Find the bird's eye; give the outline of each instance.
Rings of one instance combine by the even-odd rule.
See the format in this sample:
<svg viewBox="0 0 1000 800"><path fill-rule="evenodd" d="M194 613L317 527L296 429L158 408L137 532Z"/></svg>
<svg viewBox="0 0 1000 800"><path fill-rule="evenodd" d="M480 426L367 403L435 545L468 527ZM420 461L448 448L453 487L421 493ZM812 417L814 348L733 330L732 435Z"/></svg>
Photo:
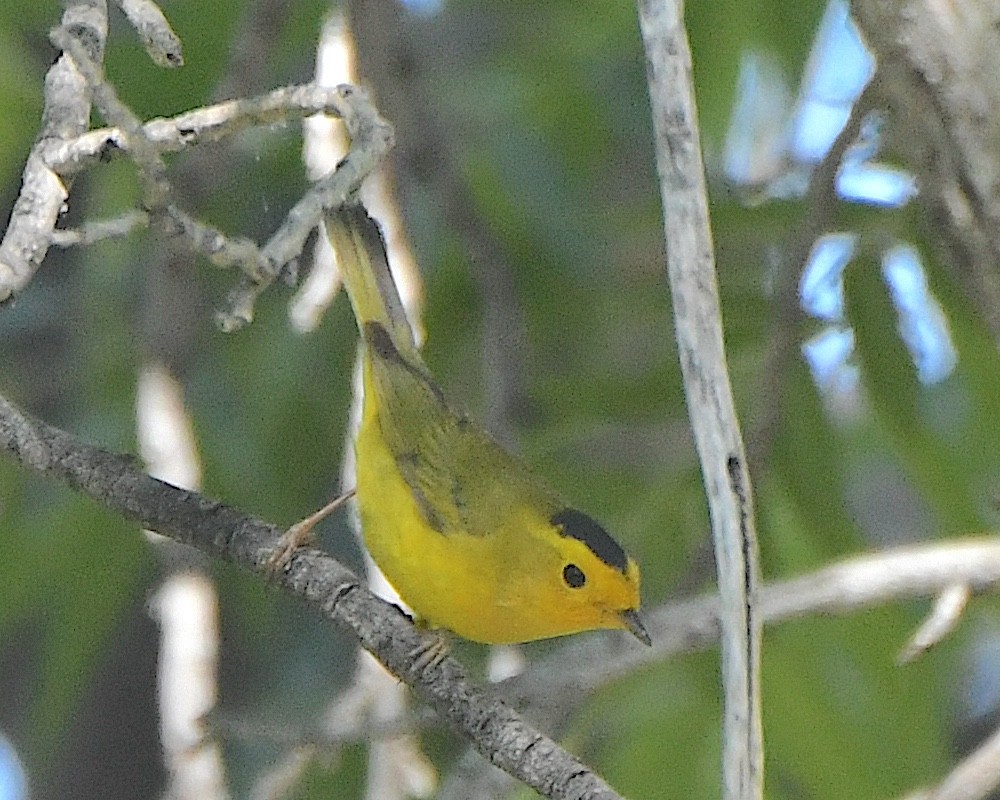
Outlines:
<svg viewBox="0 0 1000 800"><path fill-rule="evenodd" d="M586 583L586 577L581 569L576 565L571 563L566 566L563 571L563 577L566 584L571 588L580 588Z"/></svg>

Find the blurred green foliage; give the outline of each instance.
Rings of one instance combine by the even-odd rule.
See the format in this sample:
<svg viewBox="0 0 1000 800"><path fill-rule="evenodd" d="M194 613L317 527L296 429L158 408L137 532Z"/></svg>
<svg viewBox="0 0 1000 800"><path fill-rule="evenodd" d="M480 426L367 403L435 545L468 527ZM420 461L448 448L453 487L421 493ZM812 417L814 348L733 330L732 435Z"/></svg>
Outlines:
<svg viewBox="0 0 1000 800"><path fill-rule="evenodd" d="M710 588L713 580L698 557L708 534L704 494L690 437L672 332L644 63L633 6L600 2L483 4L464 0L408 22L426 43L426 90L450 133L479 215L510 253L530 344L523 357L532 412L518 427L524 456L559 490L606 522L642 562L646 604L655 606L679 586ZM888 233L923 247L931 285L948 317L960 360L955 374L933 389L919 384L877 264L869 252L847 272L847 317L855 329L865 412L847 425L829 413L797 351L816 326L776 305L796 298L773 290L773 254L787 247L809 210L795 201L745 207L722 185L720 156L743 53L768 53L796 86L822 10L821 2L688 3L688 17L708 165L728 353L737 398L752 452L764 571L769 579L800 573L885 540L982 533L997 521L999 397L997 347L967 298L925 246L931 233L914 209L890 213L845 210L841 222L872 241ZM82 732L80 718L156 688L109 671L133 650L156 650L155 635L121 640L157 581L156 557L141 534L64 489L24 474L5 458L0 461L0 724L20 749L39 797L59 796L82 753L111 763L115 742ZM227 337L211 321L237 277L199 261L182 273L184 304L165 310L183 332L181 370L209 494L282 525L303 516L335 492L349 404L355 333L347 305L339 299L315 335L296 336L287 324L288 287L276 286L260 300L254 325ZM808 618L767 633L763 668L770 798L889 797L942 774L948 766L954 677L963 634L915 666L899 669L893 659L927 607L916 602L836 620ZM135 376L152 348L146 316L157 295L150 269L161 243L141 231L122 241L51 255L27 291L0 314L0 391L50 421L112 449L134 451ZM717 797L720 694L715 654L676 659L610 688L583 709L565 735L568 743L630 797ZM351 644L257 579L216 566L223 609L222 707L238 715L307 727L354 666ZM250 4L176 0L163 7L185 44L185 67L168 73L154 67L116 11L108 47L107 76L141 117L169 115L211 100ZM480 352L482 298L476 295L468 256L426 196L404 208L426 284L427 359L443 386L477 414L485 407ZM192 194L192 211L229 232L265 240L304 187L296 125L249 133L231 145L224 170ZM0 195L7 215L38 123L44 74L54 55L45 37L61 10L52 3L0 5ZM324 2L298 2L267 44L258 91L309 78ZM120 158L79 177L70 204L70 223L111 215L134 205L138 191L130 166ZM358 747L312 770L299 797L360 796L365 758ZM238 796L279 748L227 742L228 767ZM125 786L144 786L156 748L129 757L136 774L75 783L76 796L113 796ZM323 542L335 554L357 564L357 550L341 518L331 523ZM766 354L777 336L792 336L791 355L773 372ZM442 770L463 746L449 739L434 751ZM899 535L900 519L923 521ZM758 424L775 407L775 425Z"/></svg>

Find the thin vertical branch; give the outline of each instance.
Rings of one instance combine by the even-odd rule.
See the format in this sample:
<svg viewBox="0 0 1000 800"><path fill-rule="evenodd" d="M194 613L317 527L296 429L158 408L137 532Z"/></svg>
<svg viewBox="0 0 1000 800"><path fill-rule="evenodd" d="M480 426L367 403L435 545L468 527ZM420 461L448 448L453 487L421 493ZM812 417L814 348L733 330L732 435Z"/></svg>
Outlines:
<svg viewBox="0 0 1000 800"><path fill-rule="evenodd" d="M639 0L639 18L646 55L658 169L664 212L668 275L671 287L677 340L687 400L710 507L721 601L722 667L725 702L723 734L723 797L729 800L762 798L763 758L759 695L760 623L754 604L758 579L757 546L745 452L734 409L725 357L706 190L691 76L691 58L679 0Z"/></svg>

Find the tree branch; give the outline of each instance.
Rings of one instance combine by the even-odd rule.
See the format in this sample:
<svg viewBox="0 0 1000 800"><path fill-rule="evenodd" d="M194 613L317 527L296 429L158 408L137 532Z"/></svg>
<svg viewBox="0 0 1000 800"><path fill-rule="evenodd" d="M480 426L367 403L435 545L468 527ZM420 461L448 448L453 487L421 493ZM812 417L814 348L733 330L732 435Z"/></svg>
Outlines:
<svg viewBox="0 0 1000 800"><path fill-rule="evenodd" d="M352 151L333 174L318 184L290 211L281 227L262 248L245 239L232 239L198 222L179 209L174 209L173 222L192 248L220 266L238 266L248 276L230 298L230 309L219 316L224 327L231 329L251 320L253 301L301 251L311 230L316 226L324 207L338 204L356 188L392 145L392 129L381 119L363 91L348 85L330 88L309 84L281 88L258 97L232 100L165 118L152 119L126 135L120 128L112 127L85 132L60 128L34 150L25 169L25 183L0 249L0 302L26 287L37 266L33 260L17 259L16 252L36 252L39 265L50 244L68 245L75 238L54 230L56 216L68 196L68 184L77 173L114 149L130 152L130 141L147 145L159 155L226 138L253 126L283 123L317 113L327 113L342 119L352 135ZM134 224L148 224L147 214L131 217L127 226L102 230L102 235L126 234ZM43 183L49 187L44 194L33 188ZM53 187L58 188L58 203L54 202ZM69 60L75 76L83 78Z"/></svg>
<svg viewBox="0 0 1000 800"><path fill-rule="evenodd" d="M325 87L310 83L278 88L260 96L236 99L198 108L167 118L153 118L142 125L142 137L155 145L159 153L175 153L198 145L220 141L255 126L267 126L291 122L318 113L325 113L340 118L347 118L353 111L350 99L344 95L344 87ZM104 127L65 139L48 154L50 166L60 174L74 174L89 165L98 161L110 150L127 148L122 131L115 127Z"/></svg>
<svg viewBox="0 0 1000 800"><path fill-rule="evenodd" d="M959 762L955 767L942 781L932 788L919 790L907 795L904 800L978 800L995 797L995 793L1000 784L1000 729L989 736L970 754Z"/></svg>
<svg viewBox="0 0 1000 800"><path fill-rule="evenodd" d="M251 321L253 305L257 297L302 250L309 234L318 224L325 210L338 207L357 191L363 181L378 165L394 144L392 127L381 118L363 90L349 85L342 85L336 89L343 101L342 117L351 139L351 149L332 173L314 184L289 212L281 226L260 251L268 270L261 274L246 276L230 295L228 311L220 313L218 321L224 330L231 330Z"/></svg>
<svg viewBox="0 0 1000 800"><path fill-rule="evenodd" d="M353 573L319 550L298 551L284 572L273 577L280 586L296 594L324 616L350 631L388 670L412 687L435 711L468 738L487 759L547 797L568 800L614 800L620 796L588 767L529 725L507 705L469 682L461 665L450 657L418 671L419 656L435 639L433 634L419 632L397 609L371 594ZM0 445L28 469L63 482L140 525L236 565L262 574L282 532L276 527L195 492L179 489L148 476L131 456L113 453L86 444L67 433L30 417L0 397Z"/></svg>
<svg viewBox="0 0 1000 800"><path fill-rule="evenodd" d="M84 78L67 55L63 53L50 69L45 80L43 120L42 130L27 160L22 176L22 186L0 246L0 302L4 302L28 283L44 259L49 246L49 238L69 194L70 180L51 166L51 153L65 141L85 132L89 121L91 96ZM102 63L108 24L106 3L102 0L69 0L62 18L62 25L80 37L90 59L96 63Z"/></svg>
<svg viewBox="0 0 1000 800"><path fill-rule="evenodd" d="M751 487L744 447L733 402L725 355L705 178L694 97L691 58L680 0L638 0L639 16L645 53L665 228L665 242L678 348L688 408L702 469L710 512L722 610L722 679L724 694L723 748L723 797L727 800L755 800L763 796L763 748L760 700L760 623L755 605L759 566Z"/></svg>
<svg viewBox="0 0 1000 800"><path fill-rule="evenodd" d="M176 68L183 65L182 44L170 26L163 13L156 3L151 0L117 0L117 4L140 36L147 53L156 65L165 68Z"/></svg>
<svg viewBox="0 0 1000 800"><path fill-rule="evenodd" d="M996 268L1000 252L1000 151L996 144L1000 135L1000 118L993 112L1000 104L1000 83L995 79L1000 67L1000 7L991 0L968 0L957 4L915 0L886 3L879 0L859 0L851 5L851 12L869 49L876 55L882 80L879 92L892 110L895 134L892 142L919 179L922 204L934 226L933 243L961 280L971 301L978 306L996 342L1000 342L1000 281Z"/></svg>

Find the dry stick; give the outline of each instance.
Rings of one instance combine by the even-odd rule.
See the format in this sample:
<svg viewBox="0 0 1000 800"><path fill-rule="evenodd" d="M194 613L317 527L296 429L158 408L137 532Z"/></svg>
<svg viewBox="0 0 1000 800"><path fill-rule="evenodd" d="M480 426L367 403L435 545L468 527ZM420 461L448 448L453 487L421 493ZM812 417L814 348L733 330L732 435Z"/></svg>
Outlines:
<svg viewBox="0 0 1000 800"><path fill-rule="evenodd" d="M252 321L254 302L287 265L300 254L310 233L318 224L325 210L339 207L356 192L365 178L372 173L394 144L393 128L381 118L363 90L349 85L342 85L336 89L343 102L342 117L351 139L351 149L329 176L317 182L289 212L284 223L261 250L269 269L265 274L245 277L229 297L229 309L217 315L217 322L223 330L232 330Z"/></svg>
<svg viewBox="0 0 1000 800"><path fill-rule="evenodd" d="M123 238L129 235L135 230L147 227L149 222L148 215L138 210L133 210L112 218L101 220L93 220L83 223L79 228L65 228L54 231L50 238L50 242L54 247L67 248L75 246L88 246L107 239L118 238Z"/></svg>
<svg viewBox="0 0 1000 800"><path fill-rule="evenodd" d="M353 632L361 644L472 742L485 757L546 797L562 800L614 800L620 796L592 770L528 724L507 705L468 682L461 664L450 657L420 672L413 671L416 656L436 639L435 634L419 632L397 609L372 595L352 572L319 550L304 550L293 556L286 570L272 579L301 597L324 616ZM148 476L131 456L112 453L83 443L69 434L25 414L0 397L0 447L10 452L28 469L62 481L108 508L150 529L249 570L262 573L283 531L195 492L178 489Z"/></svg>
<svg viewBox="0 0 1000 800"><path fill-rule="evenodd" d="M822 160L812 171L803 204L806 210L804 217L785 245L774 284L769 313L770 328L762 365L758 372L760 383L754 394L764 399L762 407L751 413L751 421L746 436L747 459L758 471L765 467L769 458L771 445L787 410L786 387L780 382L788 370L791 361L800 357L798 329L796 324L804 317L798 301L798 280L819 237L831 227L838 202L836 178L845 155L858 138L862 124L870 112L876 108L877 73L853 106L850 117ZM693 590L704 583L707 562L711 560L710 541L699 545L694 563L687 569L680 583L681 588Z"/></svg>
<svg viewBox="0 0 1000 800"><path fill-rule="evenodd" d="M340 203L355 190L392 144L392 129L380 119L363 92L347 85L329 89L312 86L288 87L251 100L238 100L141 125L104 80L99 65L65 26L53 31L53 40L72 55L62 59L75 77L82 77L99 100L103 112L121 126L87 133L61 128L31 157L24 180L47 181L54 191L26 193L22 197L41 195L48 210L31 212L45 217L40 228L35 218L22 223L24 202L16 206L8 233L0 247L0 302L24 286L35 270L27 260L22 266L15 257L19 251L39 253L39 263L52 240L60 237L53 230L55 215L68 195L63 181L100 157L111 145L127 151L138 165L145 189L147 208L165 213L177 234L182 235L193 248L220 266L239 266L248 277L231 297L232 308L220 316L221 325L230 330L251 319L253 301L300 252L325 207ZM324 110L342 118L353 133L356 146L335 174L317 186L290 211L283 225L262 249L246 239L229 239L216 230L199 222L170 202L170 184L166 181L162 154L206 141L215 141L252 125L273 124ZM33 237L45 239L40 244L25 238L33 229ZM76 92L87 95L82 85Z"/></svg>
<svg viewBox="0 0 1000 800"><path fill-rule="evenodd" d="M705 182L693 92L690 52L681 14L680 0L639 0L639 18L645 50L665 225L667 264L685 392L709 502L722 608L722 672L724 695L723 754L723 797L727 800L756 800L762 797L763 748L760 715L760 625L754 605L759 571L750 484L744 449L734 409L725 358Z"/></svg>
<svg viewBox="0 0 1000 800"><path fill-rule="evenodd" d="M47 153L48 162L57 174L70 175L96 160L111 147L128 150L129 141L140 141L158 154L179 151L195 144L220 140L252 126L274 124L317 113L329 113L343 120L352 138L352 148L333 174L315 184L287 215L282 225L262 248L245 239L229 239L220 232L202 224L175 207L171 207L171 220L194 249L219 266L237 266L247 275L230 296L227 309L217 316L221 328L231 331L252 320L254 301L288 265L299 256L311 231L316 227L325 208L338 206L353 194L393 145L392 127L382 120L363 90L344 84L333 89L311 85L281 88L258 98L230 101L185 113L169 119L154 119L127 133L115 127L97 130L56 143ZM126 226L104 226L102 235L126 233L142 220L131 218ZM27 283L27 278L4 295L5 264L0 260L0 302ZM55 235L50 229L45 235L46 246L55 237L62 245L79 237ZM5 252L0 244L0 259Z"/></svg>
<svg viewBox="0 0 1000 800"><path fill-rule="evenodd" d="M143 192L142 205L152 219L160 224L166 232L182 236L195 251L200 252L213 262L224 266L241 265L248 274L257 275L266 273L268 268L263 255L252 241L240 238L230 239L216 229L196 220L177 206L173 199L173 188L167 177L166 164L159 150L153 142L145 137L141 121L118 97L113 87L106 82L100 66L90 60L80 44L68 30L58 27L51 35L53 42L70 55L85 78L93 94L94 102L106 120L116 125L121 131L124 148L137 167Z"/></svg>
<svg viewBox="0 0 1000 800"><path fill-rule="evenodd" d="M165 68L175 68L183 65L182 46L180 40L171 28L162 11L152 0L116 0L119 6L141 38L148 55L156 65Z"/></svg>
<svg viewBox="0 0 1000 800"><path fill-rule="evenodd" d="M87 129L90 112L90 95L84 79L67 55L63 53L46 74L42 129L29 156L22 175L22 186L0 246L0 303L26 286L45 258L49 245L49 238L69 193L70 183L66 175L59 173L50 166L51 153L66 140L77 136ZM107 9L103 0L70 0L62 17L62 26L85 33L88 56L97 63L102 60L107 31Z"/></svg>
<svg viewBox="0 0 1000 800"><path fill-rule="evenodd" d="M50 37L53 43L72 58L76 67L84 77L92 94L94 104L105 119L120 128L124 134L124 142L127 151L139 170L140 182L143 188L143 205L150 210L160 210L168 204L170 188L166 178L166 165L156 147L144 137L141 122L125 104L120 101L113 87L105 81L101 66L90 58L82 44L71 31L62 26L51 32Z"/></svg>
<svg viewBox="0 0 1000 800"><path fill-rule="evenodd" d="M943 589L936 599L931 612L910 638L897 657L897 663L901 665L912 662L939 643L957 627L972 595L971 587L963 583L955 583Z"/></svg>
<svg viewBox="0 0 1000 800"><path fill-rule="evenodd" d="M313 114L326 113L336 117L343 117L352 112L359 100L345 96L344 87L329 88L311 84L282 87L256 97L230 100L185 112L169 118L153 118L142 125L142 137L153 144L160 153L175 153L197 145L219 141L253 127L267 126L291 122ZM109 127L93 130L75 137L68 138L52 149L49 163L58 173L73 173L100 160L111 148L125 149L123 134L118 128Z"/></svg>
<svg viewBox="0 0 1000 800"><path fill-rule="evenodd" d="M229 101L197 109L169 118L156 118L142 125L140 138L151 143L160 154L177 152L201 144L222 140L251 127L287 123L315 113L326 113L336 117L347 117L357 113L358 97L349 97L344 87L328 88L310 84L280 88L261 96ZM94 130L63 142L54 143L48 152L49 167L60 175L71 175L98 161L109 150L126 148L125 134L118 128L113 127ZM181 225L181 233L187 235L193 248L219 267L237 266L247 273L255 271L260 252L252 242L228 238L204 225ZM141 211L132 211L114 219L85 223L80 229L52 231L49 243L63 247L91 243L106 238L126 236L136 228L149 226L149 215Z"/></svg>

